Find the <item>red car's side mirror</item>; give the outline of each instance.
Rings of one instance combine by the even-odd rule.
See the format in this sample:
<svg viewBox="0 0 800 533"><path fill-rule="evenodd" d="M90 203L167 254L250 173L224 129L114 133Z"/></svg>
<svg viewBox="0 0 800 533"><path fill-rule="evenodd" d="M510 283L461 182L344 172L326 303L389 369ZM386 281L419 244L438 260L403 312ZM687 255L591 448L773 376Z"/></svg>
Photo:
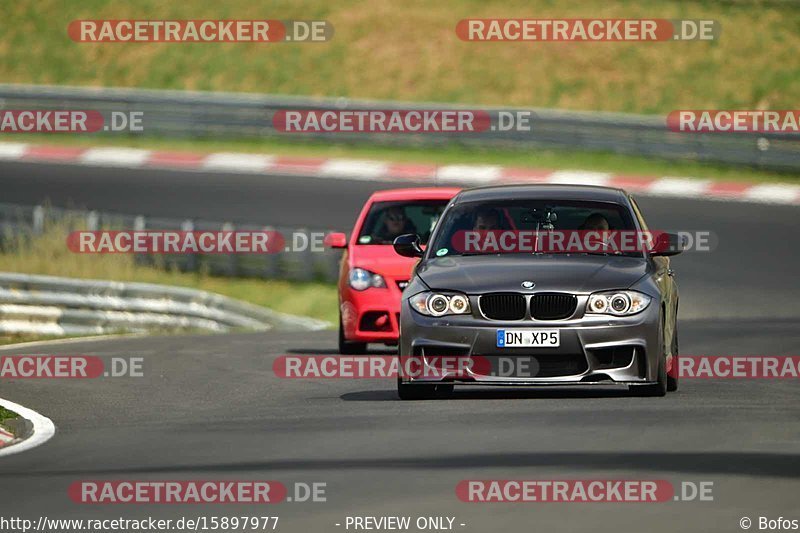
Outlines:
<svg viewBox="0 0 800 533"><path fill-rule="evenodd" d="M324 246L331 248L347 248L347 239L345 233L333 232L335 233L330 233L325 236L323 242Z"/></svg>

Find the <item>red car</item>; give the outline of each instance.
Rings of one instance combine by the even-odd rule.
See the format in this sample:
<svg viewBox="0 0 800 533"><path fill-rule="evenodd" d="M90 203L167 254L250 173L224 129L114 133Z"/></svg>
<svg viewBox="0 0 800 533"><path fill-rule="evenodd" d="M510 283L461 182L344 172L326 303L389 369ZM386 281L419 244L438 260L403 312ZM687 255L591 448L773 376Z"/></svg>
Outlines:
<svg viewBox="0 0 800 533"><path fill-rule="evenodd" d="M332 233L326 236L325 243L332 248L346 248L341 263L338 286L340 316L339 331L339 349L341 354L357 354L366 352L368 342L396 345L399 335L399 318L401 294L408 282L417 259L399 256L392 246L394 238L402 234L415 233L420 235L422 244L426 243L436 222L449 201L460 191L456 188L414 188L374 192L361 211L349 240L344 233Z"/></svg>

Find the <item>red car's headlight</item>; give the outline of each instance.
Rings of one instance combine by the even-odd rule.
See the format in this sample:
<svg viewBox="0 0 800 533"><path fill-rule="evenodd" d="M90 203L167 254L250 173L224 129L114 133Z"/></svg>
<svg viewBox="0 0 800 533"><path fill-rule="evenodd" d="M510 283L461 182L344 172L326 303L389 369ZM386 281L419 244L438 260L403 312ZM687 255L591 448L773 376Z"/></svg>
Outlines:
<svg viewBox="0 0 800 533"><path fill-rule="evenodd" d="M380 275L361 268L352 268L349 273L349 283L350 287L357 291L362 291L371 287L378 288L386 288L386 284L384 278Z"/></svg>

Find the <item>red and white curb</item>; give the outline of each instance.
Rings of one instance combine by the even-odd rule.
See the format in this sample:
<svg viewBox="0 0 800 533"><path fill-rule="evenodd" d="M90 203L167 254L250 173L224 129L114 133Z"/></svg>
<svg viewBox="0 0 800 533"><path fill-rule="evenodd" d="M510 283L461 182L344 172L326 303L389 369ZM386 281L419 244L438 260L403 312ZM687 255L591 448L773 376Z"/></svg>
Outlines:
<svg viewBox="0 0 800 533"><path fill-rule="evenodd" d="M785 183L757 183L716 181L689 177L616 175L611 173L576 170L554 171L486 165L438 165L330 158L318 158L221 152L208 154L202 153L159 151L128 148L89 148L53 146L19 143L0 143L0 160L74 164L106 167L174 169L194 171L213 171L268 175L292 174L332 179L421 183L473 186L495 184L528 183L584 184L617 187L645 195L796 205L800 205L800 185Z"/></svg>
<svg viewBox="0 0 800 533"><path fill-rule="evenodd" d="M44 443L54 436L55 432L55 426L50 419L30 409L10 401L0 398L0 406L12 411L31 422L33 429L31 435L27 438L23 440L16 439L13 435L3 430L0 430L0 457L22 452L31 449Z"/></svg>
<svg viewBox="0 0 800 533"><path fill-rule="evenodd" d="M13 444L16 439L15 435L1 428L0 429L0 448L4 447L8 445Z"/></svg>

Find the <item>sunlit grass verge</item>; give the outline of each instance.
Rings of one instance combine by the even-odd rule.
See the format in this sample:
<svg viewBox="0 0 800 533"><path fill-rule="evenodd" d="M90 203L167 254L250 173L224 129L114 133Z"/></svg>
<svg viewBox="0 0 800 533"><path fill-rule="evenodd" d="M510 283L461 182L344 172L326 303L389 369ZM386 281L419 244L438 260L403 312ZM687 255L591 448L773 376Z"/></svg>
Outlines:
<svg viewBox="0 0 800 533"><path fill-rule="evenodd" d="M204 272L192 273L179 271L173 268L137 264L131 254L81 254L70 252L66 246L66 236L70 229L66 222L51 223L42 234L28 237L6 236L0 256L0 271L91 279L154 283L186 287L213 292L283 312L311 317L336 323L338 319L336 287L330 284L319 282L296 282L292 281L217 277ZM40 339L26 335L12 339L15 343Z"/></svg>

